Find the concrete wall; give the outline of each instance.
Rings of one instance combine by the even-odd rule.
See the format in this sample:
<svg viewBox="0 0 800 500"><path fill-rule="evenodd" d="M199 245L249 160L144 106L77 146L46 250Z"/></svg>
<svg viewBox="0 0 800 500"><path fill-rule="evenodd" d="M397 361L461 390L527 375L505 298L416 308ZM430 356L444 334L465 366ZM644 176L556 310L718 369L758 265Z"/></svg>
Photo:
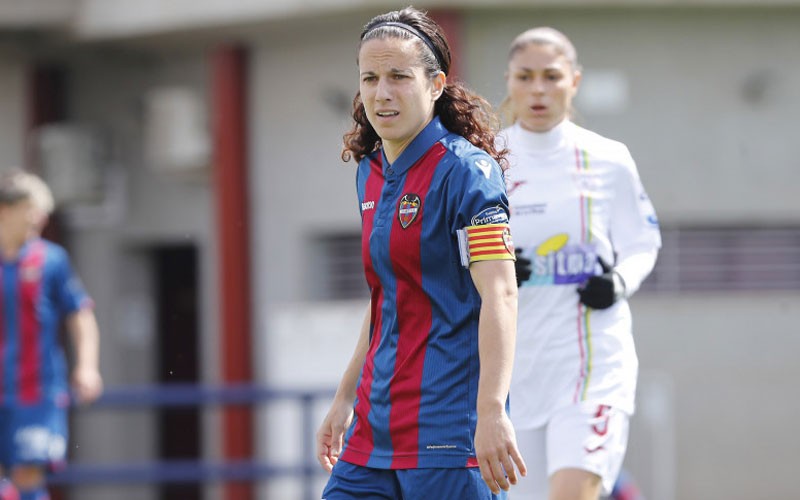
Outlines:
<svg viewBox="0 0 800 500"><path fill-rule="evenodd" d="M795 416L800 413L800 403L792 397L794 381L800 373L794 355L800 345L796 326L800 318L797 293L732 294L731 293L635 296L632 303L635 336L643 379L638 391L639 411L634 418L628 465L648 488L661 483L659 476L674 476L673 496L664 495L670 484L647 492L647 499L712 499L795 498L797 490L790 478L796 468ZM648 386L668 391L667 398L672 404L662 408L647 393ZM660 442L664 434L674 436L673 448Z"/></svg>
<svg viewBox="0 0 800 500"><path fill-rule="evenodd" d="M342 136L349 126L351 102L358 85L355 47L353 33L358 33L365 17L352 16L343 26L339 20L304 31L297 25L303 36L290 38L266 36L253 41L251 90L252 114L252 185L254 251L260 271L256 277L256 304L301 300L311 295L309 288L314 286L313 276L308 275L310 251L307 244L314 236L342 230L359 230L360 219L355 198L355 162L344 163L340 158ZM256 324L264 325L263 308Z"/></svg>

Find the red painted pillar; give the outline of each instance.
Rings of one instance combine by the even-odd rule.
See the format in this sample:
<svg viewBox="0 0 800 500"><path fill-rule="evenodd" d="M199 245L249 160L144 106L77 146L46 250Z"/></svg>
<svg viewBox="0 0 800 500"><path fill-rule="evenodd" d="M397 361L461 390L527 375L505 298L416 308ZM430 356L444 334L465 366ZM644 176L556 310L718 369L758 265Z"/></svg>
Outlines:
<svg viewBox="0 0 800 500"><path fill-rule="evenodd" d="M223 381L227 384L243 383L252 381L251 340L251 320L249 210L247 179L247 123L246 106L247 52L244 48L235 46L221 46L212 53L212 117L214 144L214 184L216 191L217 230L219 255L221 368ZM245 460L253 457L253 413L249 407L227 407L223 413L223 452L226 460ZM247 483L230 483L225 485L224 500L250 500L254 497L252 485Z"/></svg>

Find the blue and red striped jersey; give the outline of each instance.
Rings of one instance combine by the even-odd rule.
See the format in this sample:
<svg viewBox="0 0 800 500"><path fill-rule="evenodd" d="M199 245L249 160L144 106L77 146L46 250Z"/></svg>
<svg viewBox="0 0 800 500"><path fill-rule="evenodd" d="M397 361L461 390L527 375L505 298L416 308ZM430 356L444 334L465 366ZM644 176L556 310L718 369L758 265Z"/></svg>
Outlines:
<svg viewBox="0 0 800 500"><path fill-rule="evenodd" d="M25 243L16 259L12 261L2 261L0 276L2 280L0 318L0 405L30 405L46 400L56 400L67 397L67 368L64 354L59 338L59 331L62 319L83 307L92 307L91 300L72 271L66 251L62 247L42 239L32 239Z"/></svg>
<svg viewBox="0 0 800 500"><path fill-rule="evenodd" d="M479 366L478 345L478 322L481 300L467 268L461 265L457 232L467 227L508 224L508 205L501 169L489 155L446 129L436 117L390 166L381 150L364 158L358 166L357 189L362 219L362 255L371 298L370 344L358 384L353 425L348 429L341 459L354 464L378 468L448 468L476 466L474 443ZM499 258L514 259L513 248L507 248Z"/></svg>

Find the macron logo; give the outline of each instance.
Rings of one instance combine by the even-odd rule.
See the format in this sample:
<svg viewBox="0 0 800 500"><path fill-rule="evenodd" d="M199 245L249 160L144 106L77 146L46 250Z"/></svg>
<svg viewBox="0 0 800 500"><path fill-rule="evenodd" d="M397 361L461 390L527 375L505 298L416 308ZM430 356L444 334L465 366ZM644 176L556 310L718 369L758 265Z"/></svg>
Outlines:
<svg viewBox="0 0 800 500"><path fill-rule="evenodd" d="M481 169L487 179L489 179L491 174L491 164L488 160L484 159L482 159L475 162L476 166Z"/></svg>
<svg viewBox="0 0 800 500"><path fill-rule="evenodd" d="M365 211L369 210L374 209L375 202L373 201L367 201L361 203L361 208L362 212Z"/></svg>

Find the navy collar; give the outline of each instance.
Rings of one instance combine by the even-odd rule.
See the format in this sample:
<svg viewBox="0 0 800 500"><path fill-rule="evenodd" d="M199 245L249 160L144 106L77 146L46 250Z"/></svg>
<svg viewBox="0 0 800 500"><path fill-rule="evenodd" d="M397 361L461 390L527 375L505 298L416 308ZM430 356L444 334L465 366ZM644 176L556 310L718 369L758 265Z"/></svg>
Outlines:
<svg viewBox="0 0 800 500"><path fill-rule="evenodd" d="M384 170L384 175L402 175L411 167L437 142L450 133L441 123L439 116L434 116L430 123L418 134L400 155L393 164L389 164L384 151L381 151L382 159Z"/></svg>

